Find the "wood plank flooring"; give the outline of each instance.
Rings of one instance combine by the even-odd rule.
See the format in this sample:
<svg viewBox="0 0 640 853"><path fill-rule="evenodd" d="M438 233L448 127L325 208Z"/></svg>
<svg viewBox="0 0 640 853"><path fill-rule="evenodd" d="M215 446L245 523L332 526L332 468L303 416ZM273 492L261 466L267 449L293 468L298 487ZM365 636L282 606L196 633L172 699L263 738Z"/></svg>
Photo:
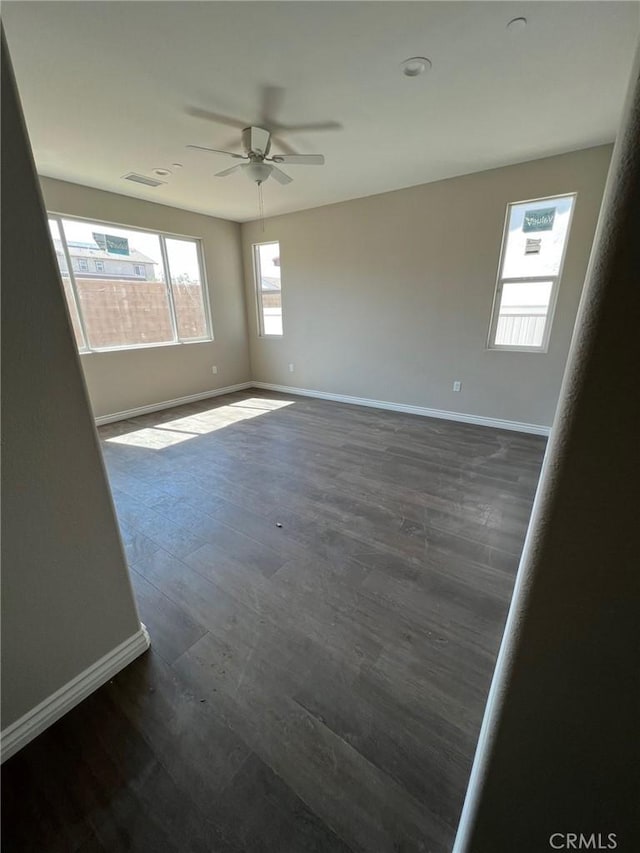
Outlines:
<svg viewBox="0 0 640 853"><path fill-rule="evenodd" d="M543 438L267 392L246 392L101 427L105 458L141 615L152 636L152 649L3 766L3 849L7 851L89 851L329 853L445 853L451 849L545 446Z"/></svg>

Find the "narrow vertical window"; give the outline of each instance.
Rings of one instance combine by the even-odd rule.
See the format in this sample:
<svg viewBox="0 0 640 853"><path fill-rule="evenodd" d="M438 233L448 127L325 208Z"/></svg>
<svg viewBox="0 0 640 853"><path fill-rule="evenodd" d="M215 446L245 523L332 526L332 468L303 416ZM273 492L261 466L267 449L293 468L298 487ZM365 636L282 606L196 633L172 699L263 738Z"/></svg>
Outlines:
<svg viewBox="0 0 640 853"><path fill-rule="evenodd" d="M575 194L510 204L508 208L488 343L489 348L496 349L543 352L547 350L555 305L575 201Z"/></svg>
<svg viewBox="0 0 640 853"><path fill-rule="evenodd" d="M254 266L258 308L259 324L259 332L261 336L283 336L283 330L280 252L279 242L254 244Z"/></svg>

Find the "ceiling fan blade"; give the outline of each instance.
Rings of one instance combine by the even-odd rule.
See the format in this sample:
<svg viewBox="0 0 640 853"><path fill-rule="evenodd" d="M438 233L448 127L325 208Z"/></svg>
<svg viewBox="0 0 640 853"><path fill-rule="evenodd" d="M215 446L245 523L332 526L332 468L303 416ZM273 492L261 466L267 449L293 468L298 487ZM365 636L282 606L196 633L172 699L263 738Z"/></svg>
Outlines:
<svg viewBox="0 0 640 853"><path fill-rule="evenodd" d="M283 185L290 183L293 179L281 170L275 166L272 166L271 171L271 176L279 183Z"/></svg>
<svg viewBox="0 0 640 853"><path fill-rule="evenodd" d="M189 115L240 129L241 130L247 126L248 122L233 117L196 107L187 107L186 111Z"/></svg>
<svg viewBox="0 0 640 853"><path fill-rule="evenodd" d="M298 153L289 143L277 136L272 135L271 137L272 145L274 145L285 153L293 155Z"/></svg>
<svg viewBox="0 0 640 853"><path fill-rule="evenodd" d="M275 116L279 113L284 99L285 89L282 87L270 85L264 85L261 91L261 100L262 104L261 115L262 126L269 128L275 124Z"/></svg>
<svg viewBox="0 0 640 853"><path fill-rule="evenodd" d="M233 138L228 140L223 144L224 146L222 150L228 151L233 148L238 148L238 136L236 133Z"/></svg>
<svg viewBox="0 0 640 853"><path fill-rule="evenodd" d="M311 165L325 165L325 159L323 155L316 154L302 155L297 154L291 155L285 154L283 155L274 155L271 159L277 163Z"/></svg>
<svg viewBox="0 0 640 853"><path fill-rule="evenodd" d="M231 174L243 168L245 164L237 164L229 168L214 174L217 177L223 177Z"/></svg>
<svg viewBox="0 0 640 853"><path fill-rule="evenodd" d="M188 144L186 147L190 149L194 149L203 151L225 155L233 158L242 159L246 159L245 155L240 154L222 150L205 147L203 146Z"/></svg>
<svg viewBox="0 0 640 853"><path fill-rule="evenodd" d="M320 131L341 130L343 126L341 123L333 121L326 121L324 122L315 122L304 124L292 124L272 123L273 132L277 134L284 132L288 133L295 132Z"/></svg>

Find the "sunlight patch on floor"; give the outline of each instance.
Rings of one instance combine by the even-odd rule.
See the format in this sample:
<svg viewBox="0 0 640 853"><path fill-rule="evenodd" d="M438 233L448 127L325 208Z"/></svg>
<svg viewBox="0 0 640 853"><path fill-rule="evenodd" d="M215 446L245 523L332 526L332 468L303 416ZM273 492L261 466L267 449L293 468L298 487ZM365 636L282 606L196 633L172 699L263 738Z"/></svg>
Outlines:
<svg viewBox="0 0 640 853"><path fill-rule="evenodd" d="M294 400L279 400L256 398L250 398L224 406L220 406L196 414L162 422L106 439L107 442L156 450L160 450L218 430L242 421L263 415L293 404Z"/></svg>
<svg viewBox="0 0 640 853"><path fill-rule="evenodd" d="M160 450L188 440L194 437L194 434L182 433L155 427L145 428L107 439L107 442L156 450Z"/></svg>

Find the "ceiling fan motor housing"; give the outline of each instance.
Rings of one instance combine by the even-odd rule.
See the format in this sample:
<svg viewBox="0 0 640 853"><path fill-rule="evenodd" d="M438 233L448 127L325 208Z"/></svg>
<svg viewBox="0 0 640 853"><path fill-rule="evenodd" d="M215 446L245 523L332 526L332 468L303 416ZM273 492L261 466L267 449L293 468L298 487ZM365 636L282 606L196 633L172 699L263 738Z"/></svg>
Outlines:
<svg viewBox="0 0 640 853"><path fill-rule="evenodd" d="M270 147L270 133L266 130L262 128L252 126L244 129L242 132L242 143L247 153L253 153L265 156L269 153Z"/></svg>

